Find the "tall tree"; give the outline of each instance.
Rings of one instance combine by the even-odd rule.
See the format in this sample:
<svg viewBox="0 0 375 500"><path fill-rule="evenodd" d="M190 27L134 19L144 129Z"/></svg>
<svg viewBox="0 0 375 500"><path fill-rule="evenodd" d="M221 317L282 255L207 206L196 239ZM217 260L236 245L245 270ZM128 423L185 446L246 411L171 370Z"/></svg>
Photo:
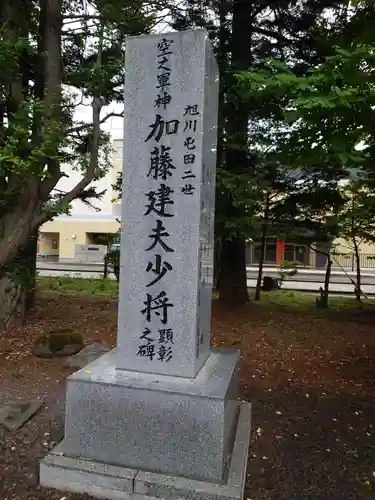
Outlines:
<svg viewBox="0 0 375 500"><path fill-rule="evenodd" d="M219 202L219 212L227 221L223 228L224 240L220 264L220 275L225 277L220 280L220 298L225 303L242 303L247 301L245 263L245 237L249 225L243 220L250 217L253 221L259 206L254 196L259 197L259 191L251 187L257 180L256 172L261 170L253 167L261 164L264 158L263 152L266 145L264 140L259 141L259 135L253 135L249 124L261 125L272 132L275 128L274 121L280 121L284 111L285 100L280 89L267 87L268 92L252 93L247 99L233 86L233 73L247 67L257 69L265 67L270 58L293 65L293 73L300 75L306 74L309 68L322 61L327 51L325 43L317 42L318 35L324 39L327 29L324 17L328 9L336 8L337 1L312 2L284 1L275 2L232 2L232 17L230 66L229 70L232 82L226 94L226 117L223 149L224 153L220 167L226 172L220 176L226 183L219 186L218 198ZM284 153L283 163L288 165L288 160ZM290 170L295 170L296 164L289 164Z"/></svg>
<svg viewBox="0 0 375 500"><path fill-rule="evenodd" d="M226 304L242 304L248 301L246 269L245 262L246 258L245 235L239 231L233 232L228 230L228 226L224 226L221 234L222 242L221 246L219 278L220 284L220 301ZM248 126L249 114L248 105L237 96L227 95L227 112L225 124L226 143L221 145L224 151L222 161L225 163L225 167L239 183L248 169ZM251 30L253 11L253 7L251 3L245 0L233 1L232 12L230 72L233 79L235 73L246 70L251 66L251 40L252 34ZM230 221L242 215L241 207L236 204L231 191L226 189L221 202L224 217ZM234 88L233 83L229 88Z"/></svg>
<svg viewBox="0 0 375 500"><path fill-rule="evenodd" d="M360 247L363 242L373 242L375 239L375 191L371 189L366 179L356 179L351 181L343 187L343 195L346 202L339 213L340 235L345 241L347 246L354 253L356 272L356 282L355 289L356 299L360 302L362 293L361 286L361 268Z"/></svg>
<svg viewBox="0 0 375 500"><path fill-rule="evenodd" d="M327 240L339 234L352 243L357 263L357 279L356 292L358 301L361 295L360 276L359 241L374 239L374 142L375 132L372 110L375 98L374 89L374 35L368 28L369 20L374 19L375 13L371 2L361 2L349 12L345 8L334 18L331 26L325 28L328 36L325 43L324 57L301 74L295 71L295 65L287 61L271 61L263 69L240 75L240 80L249 93L249 97L253 98L254 93L266 97L276 92L282 95L279 119L287 132L279 143L291 168L299 168L304 174L304 181L300 185L297 192L282 203L281 212L285 214L291 209L295 223L318 223ZM313 193L315 200L310 200ZM316 204L320 198L320 206Z"/></svg>
<svg viewBox="0 0 375 500"><path fill-rule="evenodd" d="M68 210L70 202L78 197L85 199L94 193L89 187L90 182L102 176L109 162L108 139L101 130L101 126L113 113L102 114L104 106L114 101L122 101L123 43L126 34L133 34L145 31L150 21L142 12L142 3L136 1L126 4L119 0L72 0L3 0L0 5L0 67L0 135L2 146L0 153L0 331L20 322L24 316L30 277L27 272L28 264L25 260L25 253L39 226L59 213ZM66 194L56 189L59 180L67 175L64 167L68 162L82 171L81 180ZM75 111L79 105L87 105L91 102L91 121L78 120Z"/></svg>
<svg viewBox="0 0 375 500"><path fill-rule="evenodd" d="M303 3L298 0L279 0L274 2L235 0L187 0L179 3L179 9L170 9L174 29L183 29L193 26L206 26L216 50L220 73L219 134L217 174L216 235L220 241L219 272L220 301L229 304L241 304L248 300L246 283L245 254L245 239L253 234L260 198L258 174L262 171L259 167L264 160L265 141L259 142L259 134L254 136L250 124L262 125L267 122L266 128L272 130L273 120L282 121L287 99L280 88L275 87L270 91L245 96L236 86L236 73L266 67L268 59L272 58L289 65L296 76L303 76L313 67L321 63L332 48L332 40L324 40L328 32L336 33L346 20L343 14L349 7L336 0L309 0ZM287 164L289 160L285 157L283 162Z"/></svg>

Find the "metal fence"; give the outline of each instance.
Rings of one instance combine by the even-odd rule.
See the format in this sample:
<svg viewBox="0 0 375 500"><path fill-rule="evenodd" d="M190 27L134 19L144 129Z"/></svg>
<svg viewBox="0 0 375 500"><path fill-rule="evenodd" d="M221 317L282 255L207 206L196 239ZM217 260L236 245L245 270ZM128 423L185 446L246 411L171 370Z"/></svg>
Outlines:
<svg viewBox="0 0 375 500"><path fill-rule="evenodd" d="M354 252L342 253L335 253L331 253L333 262L333 267L342 267L347 270L355 271L356 267L356 261ZM361 269L375 269L375 254L360 253L360 265ZM246 247L246 265L250 266L251 265L256 266L260 263L254 257L254 249L251 244ZM267 258L264 266L276 266L276 262L267 262ZM304 264L300 263L301 267ZM322 266L325 267L325 264ZM311 267L315 267L314 265Z"/></svg>
<svg viewBox="0 0 375 500"><path fill-rule="evenodd" d="M38 255L37 253L37 261L46 262L58 262L59 260L59 256L56 254L43 254L39 253Z"/></svg>
<svg viewBox="0 0 375 500"><path fill-rule="evenodd" d="M333 253L332 255L333 259L333 266L340 266L346 269L350 269L354 271L356 267L356 261L355 254L350 252L351 253L343 253L339 254ZM360 253L360 266L362 269L371 268L371 269L375 268L375 254L364 254Z"/></svg>

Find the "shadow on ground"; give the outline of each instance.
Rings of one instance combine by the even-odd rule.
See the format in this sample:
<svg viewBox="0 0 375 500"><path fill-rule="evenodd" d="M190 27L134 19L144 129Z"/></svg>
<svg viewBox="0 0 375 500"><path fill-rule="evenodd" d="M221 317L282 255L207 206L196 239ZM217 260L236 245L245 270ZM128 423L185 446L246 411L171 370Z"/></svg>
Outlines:
<svg viewBox="0 0 375 500"><path fill-rule="evenodd" d="M249 459L246 497L252 500L316 500L341 499L360 500L373 498L375 483L374 470L375 472L374 400L342 393L306 393L286 388L276 388L266 393L245 395L253 402L253 436Z"/></svg>
<svg viewBox="0 0 375 500"><path fill-rule="evenodd" d="M212 342L215 347L241 348L243 364L240 376L242 395L253 404L253 426L245 500L366 500L374 497L375 483L375 338L371 312L356 311L351 320L343 321L339 312L319 314L287 308L278 308L266 302L254 304L237 311L226 311L213 301ZM84 336L86 344L103 341L111 345L115 344L117 299L110 297L61 295L53 292L38 295L37 306L24 327L9 333L0 343L0 400L8 401L20 398L44 398L44 408L18 432L0 439L0 500L75 500L86 499L90 497L40 489L38 485L38 463L62 436L63 422L61 407L65 392L64 382L69 373L61 359L42 360L32 355L32 348L39 335L61 326L73 328Z"/></svg>

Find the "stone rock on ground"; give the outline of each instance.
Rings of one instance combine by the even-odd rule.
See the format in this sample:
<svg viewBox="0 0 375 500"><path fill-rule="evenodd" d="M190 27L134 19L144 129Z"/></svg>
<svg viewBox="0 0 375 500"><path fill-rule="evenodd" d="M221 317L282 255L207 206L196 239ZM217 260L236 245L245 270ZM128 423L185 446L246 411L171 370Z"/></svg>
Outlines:
<svg viewBox="0 0 375 500"><path fill-rule="evenodd" d="M16 430L20 428L39 410L43 403L43 400L34 399L29 401L20 401L12 402L5 404L0 404L0 424L10 431Z"/></svg>
<svg viewBox="0 0 375 500"><path fill-rule="evenodd" d="M108 352L111 351L111 347L106 343L96 342L84 348L77 354L68 358L66 361L66 366L75 369L79 369L83 368L96 359Z"/></svg>
<svg viewBox="0 0 375 500"><path fill-rule="evenodd" d="M46 334L40 336L36 341L33 352L35 356L47 358L71 356L81 351L84 346L84 341L82 335L70 329L62 329L58 330L54 330Z"/></svg>

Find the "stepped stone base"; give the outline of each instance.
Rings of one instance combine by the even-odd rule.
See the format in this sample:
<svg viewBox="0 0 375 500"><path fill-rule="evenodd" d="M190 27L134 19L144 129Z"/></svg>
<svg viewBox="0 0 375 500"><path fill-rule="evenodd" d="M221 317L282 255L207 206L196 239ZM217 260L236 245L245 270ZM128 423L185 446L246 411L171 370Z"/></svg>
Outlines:
<svg viewBox="0 0 375 500"><path fill-rule="evenodd" d="M40 485L70 491L84 492L110 499L170 498L211 500L215 498L241 499L246 469L250 429L250 405L239 402L237 378L239 350L216 349L211 351L207 360L195 378L191 379L179 377L119 370L116 366L116 352L111 351L67 378L67 387L64 440L40 463Z"/></svg>
<svg viewBox="0 0 375 500"><path fill-rule="evenodd" d="M63 454L63 443L57 446L40 464L40 482L42 486L70 492L85 493L101 498L115 500L153 500L157 499L166 500L178 499L183 500L243 500L244 492L250 435L251 417L251 407L249 403L241 403L233 450L229 464L229 468L224 481L204 481L116 466L81 458L70 457Z"/></svg>

